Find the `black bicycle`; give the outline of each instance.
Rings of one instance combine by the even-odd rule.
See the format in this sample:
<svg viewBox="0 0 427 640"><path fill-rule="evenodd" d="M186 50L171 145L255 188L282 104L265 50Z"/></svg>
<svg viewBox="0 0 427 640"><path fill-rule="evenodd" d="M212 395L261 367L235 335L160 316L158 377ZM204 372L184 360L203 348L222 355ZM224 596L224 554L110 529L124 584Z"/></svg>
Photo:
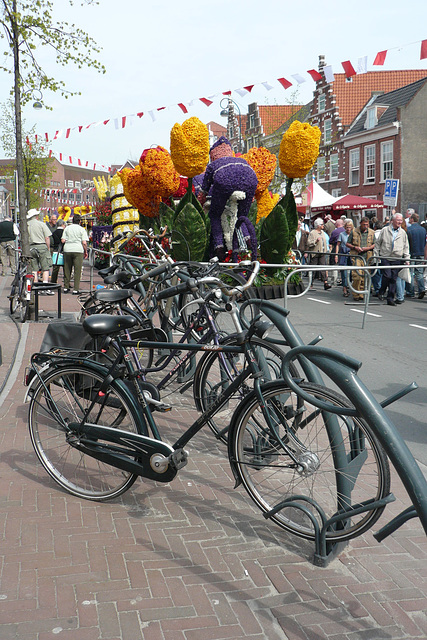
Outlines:
<svg viewBox="0 0 427 640"><path fill-rule="evenodd" d="M30 318L30 307L32 299L32 290L34 282L34 276L30 268L30 265L32 257L23 256L21 251L19 253L16 272L13 279L11 287L11 291L8 297L10 305L10 314L15 315L18 311L20 320L23 323ZM33 249L38 254L37 250Z"/></svg>

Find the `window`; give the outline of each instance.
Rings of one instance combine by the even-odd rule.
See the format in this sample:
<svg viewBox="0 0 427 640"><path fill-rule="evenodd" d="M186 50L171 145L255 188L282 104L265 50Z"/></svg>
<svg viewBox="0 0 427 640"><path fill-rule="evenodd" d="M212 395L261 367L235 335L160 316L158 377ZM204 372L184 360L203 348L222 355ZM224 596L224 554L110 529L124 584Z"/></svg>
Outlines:
<svg viewBox="0 0 427 640"><path fill-rule="evenodd" d="M6 184L6 177L2 176L0 178L0 184Z"/></svg>
<svg viewBox="0 0 427 640"><path fill-rule="evenodd" d="M317 181L320 182L325 181L325 157L318 157L317 162Z"/></svg>
<svg viewBox="0 0 427 640"><path fill-rule="evenodd" d="M360 153L358 148L356 149L351 149L350 152L349 180L349 186L354 186L359 184L359 177L360 157Z"/></svg>
<svg viewBox="0 0 427 640"><path fill-rule="evenodd" d="M76 196L76 202L80 202L82 201L82 197L81 193L77 193Z"/></svg>
<svg viewBox="0 0 427 640"><path fill-rule="evenodd" d="M341 188L337 188L339 189L332 189L332 193L331 195L336 198L340 197L341 195Z"/></svg>
<svg viewBox="0 0 427 640"><path fill-rule="evenodd" d="M393 177L393 141L381 143L381 181L384 181Z"/></svg>
<svg viewBox="0 0 427 640"><path fill-rule="evenodd" d="M326 105L326 98L325 94L320 94L318 98L318 111L321 112L325 111Z"/></svg>
<svg viewBox="0 0 427 640"><path fill-rule="evenodd" d="M255 126L255 114L250 114L249 117L249 129L253 129Z"/></svg>
<svg viewBox="0 0 427 640"><path fill-rule="evenodd" d="M81 183L79 181L75 181L75 187L77 188L81 188Z"/></svg>
<svg viewBox="0 0 427 640"><path fill-rule="evenodd" d="M367 110L366 120L366 124L365 125L366 129L370 129L376 126L377 122L377 114L376 107L372 107Z"/></svg>
<svg viewBox="0 0 427 640"><path fill-rule="evenodd" d="M253 146L256 147L258 146L258 137L254 137L253 140Z"/></svg>
<svg viewBox="0 0 427 640"><path fill-rule="evenodd" d="M70 202L74 202L74 193L69 193L68 195L68 199Z"/></svg>
<svg viewBox="0 0 427 640"><path fill-rule="evenodd" d="M375 145L365 146L364 153L364 180L365 184L370 184L375 183Z"/></svg>
<svg viewBox="0 0 427 640"><path fill-rule="evenodd" d="M67 186L69 187L73 187L74 186L74 182L72 180L68 180L67 182Z"/></svg>
<svg viewBox="0 0 427 640"><path fill-rule="evenodd" d="M324 143L327 144L331 143L332 137L332 120L329 118L324 121Z"/></svg>
<svg viewBox="0 0 427 640"><path fill-rule="evenodd" d="M247 142L247 150L248 152L250 148L251 149L253 145L252 144L252 138L248 138L246 142Z"/></svg>
<svg viewBox="0 0 427 640"><path fill-rule="evenodd" d="M338 177L338 153L336 153L330 155L330 178L331 180L339 178Z"/></svg>

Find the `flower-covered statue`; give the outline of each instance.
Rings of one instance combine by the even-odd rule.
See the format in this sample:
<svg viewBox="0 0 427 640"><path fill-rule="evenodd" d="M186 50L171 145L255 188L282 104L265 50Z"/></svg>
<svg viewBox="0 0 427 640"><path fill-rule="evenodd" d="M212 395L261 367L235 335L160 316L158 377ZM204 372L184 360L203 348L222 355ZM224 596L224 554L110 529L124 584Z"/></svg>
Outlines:
<svg viewBox="0 0 427 640"><path fill-rule="evenodd" d="M233 252L237 255L239 248L236 231L240 230L255 260L257 253L257 242L254 228L248 217L249 210L256 191L258 182L256 174L244 158L234 156L230 143L223 135L214 144L210 150L211 162L206 169L199 198L203 204L206 199L206 195L211 191L211 200L209 214L211 225L211 253L218 256L220 260L225 260L226 247L224 238L231 235ZM237 208L237 219L235 223L232 215L222 216L228 201L233 194ZM231 202L231 211L234 206ZM234 229L229 227L234 224Z"/></svg>

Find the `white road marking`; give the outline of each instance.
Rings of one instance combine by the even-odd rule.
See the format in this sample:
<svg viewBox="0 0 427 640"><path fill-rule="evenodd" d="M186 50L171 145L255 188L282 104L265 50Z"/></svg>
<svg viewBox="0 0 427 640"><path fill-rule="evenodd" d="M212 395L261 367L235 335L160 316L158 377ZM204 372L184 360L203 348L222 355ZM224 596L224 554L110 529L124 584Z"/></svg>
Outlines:
<svg viewBox="0 0 427 640"><path fill-rule="evenodd" d="M367 315L380 318L382 317L381 315L369 312L367 312ZM350 310L356 312L360 313L364 313L364 311L360 309L352 309Z"/></svg>
<svg viewBox="0 0 427 640"><path fill-rule="evenodd" d="M415 328L424 329L422 330L427 330L427 327L426 327L419 325L413 324L408 325Z"/></svg>
<svg viewBox="0 0 427 640"><path fill-rule="evenodd" d="M313 298L309 297L308 299L316 302L329 305L333 303L329 302Z"/></svg>

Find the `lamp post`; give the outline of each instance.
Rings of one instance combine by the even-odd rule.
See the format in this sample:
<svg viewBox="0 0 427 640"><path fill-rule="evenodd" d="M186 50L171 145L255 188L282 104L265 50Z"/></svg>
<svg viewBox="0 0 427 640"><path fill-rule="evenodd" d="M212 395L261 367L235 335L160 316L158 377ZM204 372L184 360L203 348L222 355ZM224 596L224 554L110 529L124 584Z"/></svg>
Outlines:
<svg viewBox="0 0 427 640"><path fill-rule="evenodd" d="M220 112L220 116L230 119L231 113L234 116L234 108L236 108L238 112L238 152L241 153L242 151L241 123L241 112L239 106L235 101L229 97L227 98L223 98L220 103L221 110ZM223 106L226 101L227 106ZM234 117L233 118L233 126L234 124Z"/></svg>

